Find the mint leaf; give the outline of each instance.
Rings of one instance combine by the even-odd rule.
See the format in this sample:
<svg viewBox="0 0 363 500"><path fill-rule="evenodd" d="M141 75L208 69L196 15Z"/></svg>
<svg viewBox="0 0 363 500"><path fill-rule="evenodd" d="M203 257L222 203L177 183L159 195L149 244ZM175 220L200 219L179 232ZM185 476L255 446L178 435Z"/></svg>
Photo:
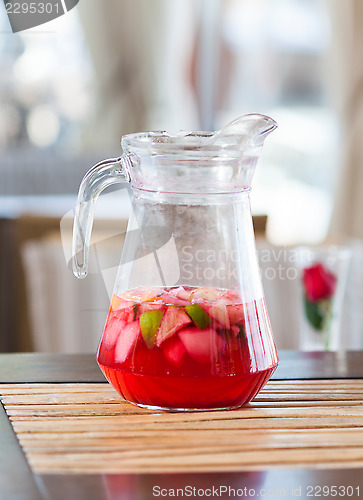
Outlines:
<svg viewBox="0 0 363 500"><path fill-rule="evenodd" d="M239 327L239 333L237 334L237 338L243 341L246 340L246 333L245 324L242 324L244 323L236 325Z"/></svg>

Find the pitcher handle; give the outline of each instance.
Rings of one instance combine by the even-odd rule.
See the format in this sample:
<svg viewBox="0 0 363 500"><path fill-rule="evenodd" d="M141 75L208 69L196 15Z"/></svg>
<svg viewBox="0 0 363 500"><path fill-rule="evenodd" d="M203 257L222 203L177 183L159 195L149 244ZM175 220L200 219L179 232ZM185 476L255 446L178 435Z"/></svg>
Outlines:
<svg viewBox="0 0 363 500"><path fill-rule="evenodd" d="M118 183L130 182L130 177L129 173L130 165L130 160L126 154L121 157L108 159L93 166L84 177L80 185L75 213L73 229L72 259L73 261L73 272L77 278L83 279L87 276L88 268L90 238L93 224L95 204L100 193L109 186Z"/></svg>

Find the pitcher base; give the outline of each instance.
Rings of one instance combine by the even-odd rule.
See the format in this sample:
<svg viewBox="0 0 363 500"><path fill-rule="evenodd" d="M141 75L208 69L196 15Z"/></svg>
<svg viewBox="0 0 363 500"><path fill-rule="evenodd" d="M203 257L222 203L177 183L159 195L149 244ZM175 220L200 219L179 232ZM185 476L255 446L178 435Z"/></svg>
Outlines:
<svg viewBox="0 0 363 500"><path fill-rule="evenodd" d="M154 376L127 372L100 365L103 372L108 380L118 393L127 401L140 407L158 411L185 412L229 410L238 408L251 401L267 382L275 370L277 365L268 368L259 372L240 375L200 377L178 377Z"/></svg>

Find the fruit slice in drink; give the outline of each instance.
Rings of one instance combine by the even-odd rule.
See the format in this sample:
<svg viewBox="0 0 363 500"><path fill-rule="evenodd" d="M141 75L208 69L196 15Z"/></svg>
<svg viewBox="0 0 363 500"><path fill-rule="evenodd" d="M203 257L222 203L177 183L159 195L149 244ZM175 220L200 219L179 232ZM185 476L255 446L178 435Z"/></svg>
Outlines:
<svg viewBox="0 0 363 500"><path fill-rule="evenodd" d="M142 336L145 342L150 349L155 345L156 341L156 336L163 318L164 312L163 310L149 310L139 315L139 323Z"/></svg>
<svg viewBox="0 0 363 500"><path fill-rule="evenodd" d="M114 354L116 363L120 364L124 363L128 359L129 359L140 335L140 326L138 321L134 321L130 323L123 327L117 339L115 346L115 350Z"/></svg>
<svg viewBox="0 0 363 500"><path fill-rule="evenodd" d="M191 319L183 308L179 308L173 305L169 305L164 315L157 333L156 340L156 344L159 348L162 343L166 340L171 337L185 326L191 323Z"/></svg>

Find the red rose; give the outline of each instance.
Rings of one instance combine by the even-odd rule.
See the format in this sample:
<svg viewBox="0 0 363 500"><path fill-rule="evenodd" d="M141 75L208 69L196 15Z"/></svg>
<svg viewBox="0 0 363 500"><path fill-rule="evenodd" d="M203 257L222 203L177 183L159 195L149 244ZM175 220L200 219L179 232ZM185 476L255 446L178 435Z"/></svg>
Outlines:
<svg viewBox="0 0 363 500"><path fill-rule="evenodd" d="M319 262L303 270L303 282L307 298L310 302L315 302L319 300L331 298L334 294L336 287L337 278Z"/></svg>

